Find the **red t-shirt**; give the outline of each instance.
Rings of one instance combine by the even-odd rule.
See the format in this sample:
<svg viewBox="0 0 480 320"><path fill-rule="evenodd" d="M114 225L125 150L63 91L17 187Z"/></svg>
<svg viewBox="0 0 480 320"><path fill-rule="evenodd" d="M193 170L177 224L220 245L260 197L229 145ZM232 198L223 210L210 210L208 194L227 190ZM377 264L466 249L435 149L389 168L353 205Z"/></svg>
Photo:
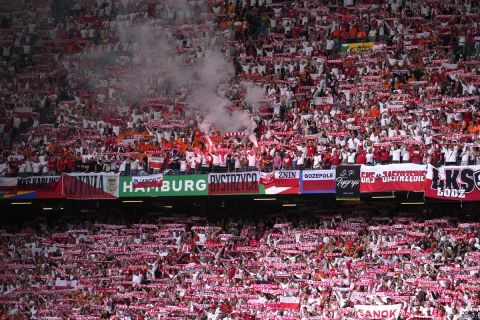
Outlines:
<svg viewBox="0 0 480 320"><path fill-rule="evenodd" d="M337 154L332 154L331 157L331 164L334 165L339 165L340 163L339 155Z"/></svg>
<svg viewBox="0 0 480 320"><path fill-rule="evenodd" d="M366 153L364 152L359 152L361 153L357 153L357 155L356 160L357 164L365 164L366 162Z"/></svg>
<svg viewBox="0 0 480 320"><path fill-rule="evenodd" d="M326 153L323 157L323 166L326 167L330 167L332 163L332 157L330 153Z"/></svg>
<svg viewBox="0 0 480 320"><path fill-rule="evenodd" d="M389 157L390 153L386 150L382 150L381 153L381 161L388 161L389 159Z"/></svg>
<svg viewBox="0 0 480 320"><path fill-rule="evenodd" d="M315 147L313 146L307 146L307 151L306 156L309 157L313 157L315 152Z"/></svg>

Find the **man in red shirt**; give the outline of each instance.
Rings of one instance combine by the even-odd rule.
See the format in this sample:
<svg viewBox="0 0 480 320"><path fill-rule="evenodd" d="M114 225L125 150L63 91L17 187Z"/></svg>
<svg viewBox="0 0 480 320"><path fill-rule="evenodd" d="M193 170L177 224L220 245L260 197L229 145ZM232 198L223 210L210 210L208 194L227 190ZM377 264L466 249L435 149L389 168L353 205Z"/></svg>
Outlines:
<svg viewBox="0 0 480 320"><path fill-rule="evenodd" d="M374 149L374 164L377 164L381 162L381 154L382 154L381 150L377 147L375 148Z"/></svg>
<svg viewBox="0 0 480 320"><path fill-rule="evenodd" d="M356 163L359 164L366 164L366 152L360 147L356 157Z"/></svg>
<svg viewBox="0 0 480 320"><path fill-rule="evenodd" d="M308 144L306 148L306 160L305 167L310 169L313 165L313 158L315 154L315 144L314 146L313 141L309 140L311 141L308 141Z"/></svg>
<svg viewBox="0 0 480 320"><path fill-rule="evenodd" d="M56 166L56 162L54 158L50 157L49 158L47 163L49 175L56 175L57 168Z"/></svg>
<svg viewBox="0 0 480 320"><path fill-rule="evenodd" d="M388 148L382 147L381 152L380 150L381 162L383 164L387 164L389 162L390 152L386 149Z"/></svg>
<svg viewBox="0 0 480 320"><path fill-rule="evenodd" d="M326 169L330 169L332 164L331 159L332 161L332 155L328 152L326 152L323 156L323 168Z"/></svg>
<svg viewBox="0 0 480 320"><path fill-rule="evenodd" d="M413 144L409 151L410 155L411 162L415 164L418 164L422 162L422 153L419 147L420 146L414 145Z"/></svg>
<svg viewBox="0 0 480 320"><path fill-rule="evenodd" d="M289 151L284 157L283 160L283 168L287 170L291 170L292 166L292 161L293 159Z"/></svg>
<svg viewBox="0 0 480 320"><path fill-rule="evenodd" d="M331 153L331 159L330 161L332 166L334 167L340 164L341 160L337 150L335 149L333 149Z"/></svg>

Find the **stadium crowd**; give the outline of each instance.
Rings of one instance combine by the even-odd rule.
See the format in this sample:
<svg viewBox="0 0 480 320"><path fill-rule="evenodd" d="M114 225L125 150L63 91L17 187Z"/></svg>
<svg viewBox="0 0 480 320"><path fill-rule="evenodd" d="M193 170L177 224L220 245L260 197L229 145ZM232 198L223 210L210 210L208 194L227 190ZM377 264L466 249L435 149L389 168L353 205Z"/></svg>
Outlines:
<svg viewBox="0 0 480 320"><path fill-rule="evenodd" d="M345 216L332 214L276 215L256 221L246 219L230 218L216 224L203 218L180 216L141 220L135 224L101 223L63 217L53 223L39 218L31 220L16 231L1 230L0 315L1 319L180 319L272 319L299 320L355 319L354 306L358 304L401 304L401 315L396 319L479 319L479 279L480 237L478 223L463 223L456 218L425 219L397 215L393 218L374 216L355 211Z"/></svg>
<svg viewBox="0 0 480 320"><path fill-rule="evenodd" d="M123 174L151 173L168 169L175 173L280 169L327 168L343 163L377 164L384 163L480 164L480 120L478 116L480 61L479 5L474 0L382 1L274 1L270 0L152 1L23 0L19 1L0 1L1 91L0 126L0 176L53 175L65 172L119 172ZM201 106L193 92L204 87L209 78L199 75L203 61L219 54L233 69L213 88L218 99L225 101L214 113L227 116L204 125L212 110ZM248 120L239 124L236 117L239 113L248 115ZM182 78L182 70L190 70L189 76ZM235 126L224 125L230 120Z"/></svg>

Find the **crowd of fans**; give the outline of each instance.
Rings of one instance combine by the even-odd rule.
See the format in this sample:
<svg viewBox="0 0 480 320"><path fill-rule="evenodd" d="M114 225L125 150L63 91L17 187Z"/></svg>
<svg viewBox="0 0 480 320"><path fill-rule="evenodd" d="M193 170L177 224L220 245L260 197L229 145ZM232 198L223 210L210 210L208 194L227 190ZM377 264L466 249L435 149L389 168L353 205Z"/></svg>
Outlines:
<svg viewBox="0 0 480 320"><path fill-rule="evenodd" d="M0 45L2 49L0 91L1 98L0 119L0 175L49 175L75 171L90 172L153 173L149 158L155 158L155 169L187 173L216 170L238 171L252 168L256 170L326 168L343 163L377 164L384 163L480 164L480 120L478 116L480 61L479 5L475 0L382 1L310 1L234 0L189 1L149 0L134 1L0 0ZM212 110L199 107L198 96L191 93L209 81L198 73L203 60L219 54L232 67L233 73L214 87L215 97L229 101L212 113L225 114L235 120L239 112L248 116L248 121L232 131L221 118L202 126ZM184 78L179 70L191 70ZM252 100L252 86L257 94Z"/></svg>
<svg viewBox="0 0 480 320"><path fill-rule="evenodd" d="M173 216L139 220L135 223L118 224L81 221L76 218L62 218L53 223L39 218L30 221L15 231L1 230L0 313L2 319L239 319L296 319L355 319L354 305L402 304L400 319L479 319L479 271L480 243L479 224L471 221L465 223L453 217L432 219L396 215L392 217L370 216L367 209L345 215L322 214L294 215L275 215L257 220L232 218L216 223L199 217Z"/></svg>

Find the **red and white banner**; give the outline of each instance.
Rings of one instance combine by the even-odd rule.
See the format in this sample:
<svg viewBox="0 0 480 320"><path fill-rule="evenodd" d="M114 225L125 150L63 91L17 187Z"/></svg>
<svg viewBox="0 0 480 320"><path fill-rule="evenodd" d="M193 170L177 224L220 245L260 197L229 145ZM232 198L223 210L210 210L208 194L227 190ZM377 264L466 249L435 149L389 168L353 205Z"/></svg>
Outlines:
<svg viewBox="0 0 480 320"><path fill-rule="evenodd" d="M335 170L303 170L301 178L301 193L335 193L336 189L335 181L336 175Z"/></svg>
<svg viewBox="0 0 480 320"><path fill-rule="evenodd" d="M157 175L139 176L132 176L132 187L135 188L150 188L161 187L163 183L163 175L161 174L155 174Z"/></svg>
<svg viewBox="0 0 480 320"><path fill-rule="evenodd" d="M402 304L396 304L394 305L354 305L354 309L357 317L361 319L397 319L400 315Z"/></svg>
<svg viewBox="0 0 480 320"><path fill-rule="evenodd" d="M62 194L68 199L114 199L119 197L119 175L112 173L70 173L62 175Z"/></svg>
<svg viewBox="0 0 480 320"><path fill-rule="evenodd" d="M277 171L269 173L260 172L260 183L264 188L264 194L299 194L300 186L300 171L296 170L287 170L283 171Z"/></svg>
<svg viewBox="0 0 480 320"><path fill-rule="evenodd" d="M163 158L155 157L148 157L148 167L150 168L157 169L161 169L163 168L164 160Z"/></svg>
<svg viewBox="0 0 480 320"><path fill-rule="evenodd" d="M425 187L425 178L426 166L424 165L410 164L392 164L388 165L382 165L370 166L362 165L360 176L361 177L360 188L360 192L377 192L400 191L423 191Z"/></svg>
<svg viewBox="0 0 480 320"><path fill-rule="evenodd" d="M480 165L470 166L445 166L438 168L429 165L427 171L425 186L425 197L428 197L447 200L476 201L480 201Z"/></svg>

